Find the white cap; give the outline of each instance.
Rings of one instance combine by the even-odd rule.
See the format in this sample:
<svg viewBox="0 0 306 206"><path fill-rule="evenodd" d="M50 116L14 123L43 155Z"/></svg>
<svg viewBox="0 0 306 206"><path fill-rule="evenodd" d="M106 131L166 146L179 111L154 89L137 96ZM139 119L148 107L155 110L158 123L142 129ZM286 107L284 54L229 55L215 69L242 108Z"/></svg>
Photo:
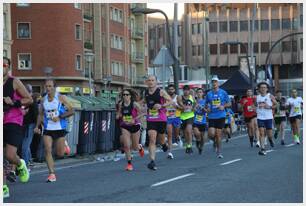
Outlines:
<svg viewBox="0 0 306 206"><path fill-rule="evenodd" d="M212 77L212 81L219 81L219 79L217 75L215 75Z"/></svg>

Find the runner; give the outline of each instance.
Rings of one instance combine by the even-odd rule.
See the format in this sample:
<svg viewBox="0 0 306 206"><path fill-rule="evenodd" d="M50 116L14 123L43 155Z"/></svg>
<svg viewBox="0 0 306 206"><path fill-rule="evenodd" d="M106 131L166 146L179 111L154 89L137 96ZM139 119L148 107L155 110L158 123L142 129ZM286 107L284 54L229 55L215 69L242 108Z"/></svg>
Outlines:
<svg viewBox="0 0 306 206"><path fill-rule="evenodd" d="M276 130L274 134L274 138L277 139L278 137L279 132L281 136L281 145L285 145L284 139L285 137L286 118L286 98L284 97L282 97L282 93L279 89L277 92L276 90L276 99L277 105L275 111L274 118Z"/></svg>
<svg viewBox="0 0 306 206"><path fill-rule="evenodd" d="M184 132L185 142L186 140L186 153L189 154L193 153L192 146L192 127L194 120L194 113L195 101L191 94L190 93L190 89L188 85L185 85L183 88L183 95L179 96L178 96L177 100L179 105L182 109L181 116L180 114L180 118L182 121L182 128Z"/></svg>
<svg viewBox="0 0 306 206"><path fill-rule="evenodd" d="M66 96L62 95L55 91L55 81L51 79L47 79L45 83L47 94L43 98L42 103L39 109L39 114L34 132L40 134L41 132L39 128L42 122L44 126L43 137L44 144L45 150L45 157L46 161L49 171L49 175L46 181L49 182L55 182L56 180L55 172L54 167L54 161L52 155L52 146L54 141L56 144L56 153L58 157L63 157L65 152L65 139L67 123L66 118L73 115L72 105L67 101Z"/></svg>
<svg viewBox="0 0 306 206"><path fill-rule="evenodd" d="M256 101L257 109L256 107L257 115L257 120L259 129L260 139L259 137L260 143L260 150L258 154L261 155L265 155L267 154L265 148L265 139L266 133L271 147L274 147L272 128L273 116L272 109L275 109L276 105L276 101L274 96L269 93L267 93L269 88L268 89L269 85L265 82L262 82L258 84L259 92L260 94L256 96Z"/></svg>
<svg viewBox="0 0 306 206"><path fill-rule="evenodd" d="M24 106L29 106L33 101L30 95L20 80L15 77L10 76L9 73L11 63L9 58L3 57L3 113L3 134L4 158L9 161L10 165L17 165L17 169L19 177L21 182L24 183L28 182L30 177L28 169L24 160L20 158L17 154L17 149L22 143L24 134L23 133L23 115L21 107ZM9 195L9 189L6 183L6 179L5 172L3 172L3 197L8 199Z"/></svg>
<svg viewBox="0 0 306 206"><path fill-rule="evenodd" d="M224 130L223 130L226 136L226 142L229 142L229 140L231 137L231 123L233 114L234 114L231 108L225 108L226 116L225 121L225 125Z"/></svg>
<svg viewBox="0 0 306 206"><path fill-rule="evenodd" d="M252 89L248 89L246 93L247 96L245 98L241 99L240 103L241 103L243 111L244 119L247 126L248 134L249 136L250 146L253 147L254 140L256 135L256 130L257 126L256 122L257 122L256 116L257 117L255 104L256 100L256 96L255 98L253 95Z"/></svg>
<svg viewBox="0 0 306 206"><path fill-rule="evenodd" d="M206 106L208 110L209 127L208 134L215 141L217 156L219 158L223 158L223 155L221 153L221 145L222 129L224 128L225 124L225 119L226 115L225 108L230 107L231 107L231 104L227 92L222 89L219 88L219 80L217 76L216 76L212 78L212 82L213 90L209 91L206 97Z"/></svg>
<svg viewBox="0 0 306 206"><path fill-rule="evenodd" d="M202 154L205 141L206 137L205 136L205 131L207 127L206 124L206 117L207 111L205 108L205 100L204 91L202 88L198 88L196 92L197 94L197 103L195 109L195 114L193 126L193 131L196 138L196 146L198 150L199 154Z"/></svg>
<svg viewBox="0 0 306 206"><path fill-rule="evenodd" d="M165 143L165 135L167 120L166 111L166 107L172 104L171 98L165 91L158 88L157 85L157 78L153 75L149 75L146 81L148 88L145 92L145 101L147 105L147 127L149 139L149 150L150 162L147 167L152 170L156 170L157 169L155 161L156 149L156 139L158 134L160 134L163 151L165 152L169 149Z"/></svg>
<svg viewBox="0 0 306 206"><path fill-rule="evenodd" d="M182 146L182 142L179 135L180 131L181 122L180 117L181 112L177 103L177 97L174 85L173 86L172 84L168 86L168 93L172 100L173 104L169 105L167 108L167 134L169 151L168 152L168 157L169 159L173 159L174 157L172 153L171 154L172 145L173 131L174 129L174 134L175 142L176 142L181 146Z"/></svg>
<svg viewBox="0 0 306 206"><path fill-rule="evenodd" d="M133 169L131 153L131 145L134 150L138 150L139 154L142 158L144 155L144 150L141 144L139 144L140 132L140 121L139 119L141 115L142 117L140 105L135 101L135 97L133 92L132 91L128 89L124 89L122 93L123 100L118 109L117 116L120 120L120 125L122 133L122 140L124 145L124 149L126 157L128 163L126 167L127 172L128 171L132 171ZM131 144L132 141L132 146Z"/></svg>
<svg viewBox="0 0 306 206"><path fill-rule="evenodd" d="M303 102L302 98L297 96L297 91L296 89L292 89L291 97L287 100L287 106L289 106L290 112L289 117L291 125L293 136L294 141L296 144L300 144L300 122L302 118L302 108Z"/></svg>

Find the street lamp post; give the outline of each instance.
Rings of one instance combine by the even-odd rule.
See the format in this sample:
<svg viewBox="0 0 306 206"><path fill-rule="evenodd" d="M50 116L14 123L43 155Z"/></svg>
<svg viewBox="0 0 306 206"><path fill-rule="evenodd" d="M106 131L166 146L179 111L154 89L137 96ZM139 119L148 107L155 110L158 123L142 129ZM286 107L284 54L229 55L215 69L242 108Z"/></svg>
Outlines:
<svg viewBox="0 0 306 206"><path fill-rule="evenodd" d="M170 28L168 18L166 14L166 13L161 10L157 9L143 8L136 8L138 7L131 9L132 13L137 14L135 13L145 14L160 13L164 15L166 21L167 31L167 35L168 41L167 41L169 45L171 56L172 56L174 60L173 69L174 79L174 83L176 91L178 91L178 76L179 62L177 58L175 56L173 52L173 45L170 36Z"/></svg>
<svg viewBox="0 0 306 206"><path fill-rule="evenodd" d="M238 41L227 41L229 42L224 42L224 44L229 45L238 45L238 44L242 46L246 52L247 56L247 61L248 69L250 77L249 77L250 79L252 91L254 90L253 75L251 71L250 66L248 55L248 53L247 49L243 43Z"/></svg>
<svg viewBox="0 0 306 206"><path fill-rule="evenodd" d="M92 68L92 64L94 56L94 54L90 52L85 52L85 56L87 63L88 61L89 77L89 82L90 96L93 96L93 92L92 81L92 74L91 76Z"/></svg>

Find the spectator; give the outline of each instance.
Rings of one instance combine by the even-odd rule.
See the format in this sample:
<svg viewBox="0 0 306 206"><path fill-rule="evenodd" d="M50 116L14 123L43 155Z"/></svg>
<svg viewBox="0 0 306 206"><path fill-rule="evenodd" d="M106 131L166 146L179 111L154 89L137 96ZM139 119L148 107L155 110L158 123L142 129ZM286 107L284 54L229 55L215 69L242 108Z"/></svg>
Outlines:
<svg viewBox="0 0 306 206"><path fill-rule="evenodd" d="M32 86L29 84L27 84L26 87L27 91L32 95L33 101L33 102L29 107L25 108L25 111L26 113L24 117L24 127L25 135L22 144L22 157L25 161L26 164L29 165L32 158L30 146L31 146L32 141L34 133L35 123L36 125L38 115L38 111L37 96L34 96L32 92Z"/></svg>

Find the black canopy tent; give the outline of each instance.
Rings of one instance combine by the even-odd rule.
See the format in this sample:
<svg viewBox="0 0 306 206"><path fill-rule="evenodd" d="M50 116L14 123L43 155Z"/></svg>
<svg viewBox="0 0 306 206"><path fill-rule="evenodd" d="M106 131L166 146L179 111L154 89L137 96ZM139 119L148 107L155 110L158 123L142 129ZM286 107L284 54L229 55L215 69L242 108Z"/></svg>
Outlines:
<svg viewBox="0 0 306 206"><path fill-rule="evenodd" d="M250 80L249 77L240 70L235 71L233 74L225 83L220 86L220 88L224 89L228 94L235 95L245 95L247 90L251 88Z"/></svg>

